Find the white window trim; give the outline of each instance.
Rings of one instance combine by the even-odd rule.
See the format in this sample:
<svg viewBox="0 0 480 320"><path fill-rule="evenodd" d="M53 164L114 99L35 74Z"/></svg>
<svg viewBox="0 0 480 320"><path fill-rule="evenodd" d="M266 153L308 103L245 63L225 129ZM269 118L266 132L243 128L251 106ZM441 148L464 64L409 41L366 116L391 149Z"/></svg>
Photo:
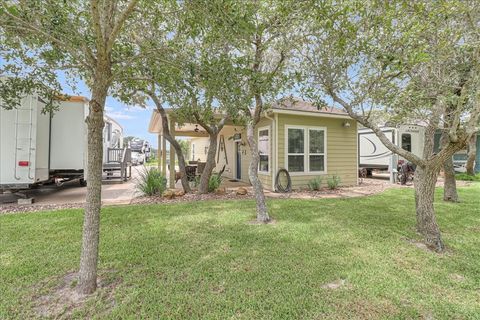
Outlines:
<svg viewBox="0 0 480 320"><path fill-rule="evenodd" d="M257 170L258 174L265 175L270 175L271 169L272 148L271 137L271 133L270 126L266 126L262 127L259 127L257 130L257 148L258 146L260 136L259 135L260 131L264 131L267 130L268 132L269 141L269 146L268 165L268 171L260 171L258 166ZM258 165L259 167L260 165L260 161Z"/></svg>
<svg viewBox="0 0 480 320"><path fill-rule="evenodd" d="M285 154L284 152L285 160L285 167L288 171L288 156L293 154L288 153L288 129L300 129L304 130L304 154L303 152L304 160L304 172L289 172L290 175L293 176L312 175L327 174L327 158L328 160L327 153L327 128L318 126L309 126L289 125L285 125L284 137L285 141ZM309 157L310 155L309 149L310 135L310 130L324 130L324 171L310 171ZM315 153L311 155L316 155Z"/></svg>

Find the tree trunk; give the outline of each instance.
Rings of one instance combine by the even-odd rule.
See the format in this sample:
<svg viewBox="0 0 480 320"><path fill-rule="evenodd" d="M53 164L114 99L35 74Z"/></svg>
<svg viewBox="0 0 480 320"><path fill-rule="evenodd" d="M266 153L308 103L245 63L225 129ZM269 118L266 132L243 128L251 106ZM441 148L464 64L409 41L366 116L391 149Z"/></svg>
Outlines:
<svg viewBox="0 0 480 320"><path fill-rule="evenodd" d="M417 222L417 231L422 234L427 245L438 252L442 252L444 249L444 245L442 241L440 230L437 223L434 208L434 200L435 186L438 176L439 170L433 167L427 165L426 167L417 166L414 179L416 212Z"/></svg>
<svg viewBox="0 0 480 320"><path fill-rule="evenodd" d="M456 180L454 168L453 159L451 156L450 158L446 160L443 166L444 172L444 201L454 202L458 202L460 200L459 199L457 191Z"/></svg>
<svg viewBox="0 0 480 320"><path fill-rule="evenodd" d="M182 187L185 193L187 193L191 192L191 190L186 172L186 163L182 148L181 147L179 143L175 139L171 139L174 141L171 141L167 139L173 147L177 156L181 178Z"/></svg>
<svg viewBox="0 0 480 320"><path fill-rule="evenodd" d="M217 145L218 133L211 133L209 139L210 142L208 150L206 164L204 169L201 175L198 191L199 194L204 194L208 193L208 186L209 182L212 172L216 165L216 160L215 160L217 149Z"/></svg>
<svg viewBox="0 0 480 320"><path fill-rule="evenodd" d="M251 160L248 173L250 181L252 185L256 200L257 214L257 221L265 223L271 221L269 216L262 184L258 177L258 168L260 159L257 142L256 142L254 133L255 131L255 126L250 122L246 125L247 133L247 139L251 154Z"/></svg>
<svg viewBox="0 0 480 320"><path fill-rule="evenodd" d="M186 164L184 155L180 145L171 134L167 115L164 109L160 100L154 92L148 92L149 96L151 97L155 104L159 113L161 118L163 131L162 132L165 138L175 150L178 159L180 174L181 172L181 181L184 192L187 193L191 192L191 190L186 172Z"/></svg>
<svg viewBox="0 0 480 320"><path fill-rule="evenodd" d="M97 270L100 220L103 159L103 148L104 108L109 85L103 81L95 80L93 87L92 98L89 104L89 114L87 118L87 133L88 145L87 190L84 217L82 247L80 262L78 290L81 294L91 294L96 290L97 284Z"/></svg>
<svg viewBox="0 0 480 320"><path fill-rule="evenodd" d="M455 173L453 161L453 156L449 156L443 164L444 176L444 201L455 202L459 202L459 199L457 191ZM448 133L444 132L442 135L441 140L442 147L445 147L448 143Z"/></svg>
<svg viewBox="0 0 480 320"><path fill-rule="evenodd" d="M476 146L477 142L477 133L474 133L471 138L468 145L468 155L466 165L466 171L468 175L472 175L473 177L475 174L475 165L477 150Z"/></svg>

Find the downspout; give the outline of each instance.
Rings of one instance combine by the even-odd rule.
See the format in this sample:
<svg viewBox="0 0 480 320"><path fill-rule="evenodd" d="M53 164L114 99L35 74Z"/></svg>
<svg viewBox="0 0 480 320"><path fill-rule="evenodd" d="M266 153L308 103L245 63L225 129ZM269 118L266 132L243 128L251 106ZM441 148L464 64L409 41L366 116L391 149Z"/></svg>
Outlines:
<svg viewBox="0 0 480 320"><path fill-rule="evenodd" d="M272 144L270 159L271 169L270 167L271 181L270 191L274 191L274 184L276 168L277 155L276 148L277 143L276 142L277 138L276 129L276 124L275 119L268 115L269 111L265 111L264 114L265 118L271 120L272 124L271 137L272 135ZM275 117L276 119L276 114Z"/></svg>
<svg viewBox="0 0 480 320"><path fill-rule="evenodd" d="M48 175L49 179L51 175L50 171L51 165L51 150L52 132L52 120L53 114L51 110L49 113L49 129L48 154Z"/></svg>

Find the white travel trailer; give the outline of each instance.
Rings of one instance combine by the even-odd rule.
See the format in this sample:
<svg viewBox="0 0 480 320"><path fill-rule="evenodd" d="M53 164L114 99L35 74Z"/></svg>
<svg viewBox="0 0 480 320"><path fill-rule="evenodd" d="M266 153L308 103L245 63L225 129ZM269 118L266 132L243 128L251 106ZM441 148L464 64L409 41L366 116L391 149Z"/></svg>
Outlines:
<svg viewBox="0 0 480 320"><path fill-rule="evenodd" d="M27 187L31 185L49 180L49 147L50 132L49 128L50 119L49 115L41 113L45 105L37 95L31 95L22 99L21 104L18 108L7 110L0 106L0 189L18 189Z"/></svg>
<svg viewBox="0 0 480 320"><path fill-rule="evenodd" d="M78 178L84 186L87 166L87 126L85 120L88 114L88 99L76 96L61 99L59 109L51 114L42 114L45 104L37 96L32 95L22 99L20 107L9 110L0 107L0 189L27 189L34 185L51 182L57 179L66 180ZM118 158L122 152L123 138L123 128L115 121L106 115L104 134L104 163L108 163L112 157ZM111 165L109 169L118 167L118 165Z"/></svg>
<svg viewBox="0 0 480 320"><path fill-rule="evenodd" d="M367 169L369 175L373 169L389 169L392 165L396 168L398 158L385 146L371 129L366 128L358 129L359 163L359 167ZM420 156L423 151L425 128L419 125L401 125L398 127L382 127L381 129L388 138L391 141L398 146L415 154Z"/></svg>

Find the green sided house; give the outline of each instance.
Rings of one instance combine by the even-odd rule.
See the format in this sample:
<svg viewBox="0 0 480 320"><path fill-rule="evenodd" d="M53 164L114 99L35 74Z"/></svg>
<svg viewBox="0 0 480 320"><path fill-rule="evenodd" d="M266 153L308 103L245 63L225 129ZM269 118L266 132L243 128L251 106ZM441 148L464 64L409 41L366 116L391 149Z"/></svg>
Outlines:
<svg viewBox="0 0 480 320"><path fill-rule="evenodd" d="M341 110L332 108L328 109L318 109L310 103L298 99L285 101L274 105L264 113L256 129L256 135L261 159L258 170L259 176L265 188L269 190L275 190L275 179L279 169L287 169L290 175L293 189L305 188L310 180L319 176L326 178L335 175L340 176L342 186L357 185L358 168L357 123ZM228 179L249 183L248 168L251 157L246 138L246 133L243 127L229 123L220 131L216 162L216 170L220 171L225 165L223 176ZM189 137L189 151L185 158L193 163L205 161L209 146L208 135L198 124L177 124L170 111L169 115L170 127L175 127L175 136ZM161 134L162 130L159 113L154 111L151 118L149 129L150 133L157 133L159 137L159 152L162 156L161 170L166 174L167 172L165 147L166 143ZM174 154L170 153L170 163L174 163ZM172 178L175 173L170 173Z"/></svg>

